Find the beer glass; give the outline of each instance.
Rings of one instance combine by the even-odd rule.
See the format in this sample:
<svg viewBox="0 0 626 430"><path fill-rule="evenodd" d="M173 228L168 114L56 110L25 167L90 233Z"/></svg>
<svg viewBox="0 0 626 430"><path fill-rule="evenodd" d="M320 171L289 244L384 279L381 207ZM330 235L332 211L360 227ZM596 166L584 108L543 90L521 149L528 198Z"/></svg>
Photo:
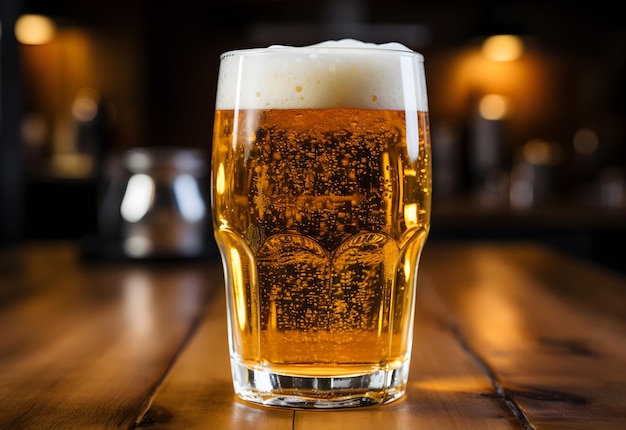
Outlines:
<svg viewBox="0 0 626 430"><path fill-rule="evenodd" d="M431 151L423 56L396 43L377 45L345 40L303 47L274 46L226 52L220 56L212 155L212 205L214 230L225 274L230 356L234 390L241 399L258 404L304 408L337 408L387 403L405 395L408 374L419 258L429 232L431 205Z"/></svg>

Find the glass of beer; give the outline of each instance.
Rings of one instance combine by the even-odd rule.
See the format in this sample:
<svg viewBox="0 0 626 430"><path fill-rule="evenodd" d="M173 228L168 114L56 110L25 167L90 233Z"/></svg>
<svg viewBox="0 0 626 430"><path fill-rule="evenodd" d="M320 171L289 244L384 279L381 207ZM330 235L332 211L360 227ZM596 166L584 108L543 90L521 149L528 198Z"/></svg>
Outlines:
<svg viewBox="0 0 626 430"><path fill-rule="evenodd" d="M388 403L405 395L412 344L414 309L420 255L429 232L431 205L431 148L423 56L395 42L379 45L341 39L304 47L274 46L226 52L220 56L212 155L212 205L214 230L225 274L230 356L234 390L241 399L257 404L303 408L339 408Z"/></svg>

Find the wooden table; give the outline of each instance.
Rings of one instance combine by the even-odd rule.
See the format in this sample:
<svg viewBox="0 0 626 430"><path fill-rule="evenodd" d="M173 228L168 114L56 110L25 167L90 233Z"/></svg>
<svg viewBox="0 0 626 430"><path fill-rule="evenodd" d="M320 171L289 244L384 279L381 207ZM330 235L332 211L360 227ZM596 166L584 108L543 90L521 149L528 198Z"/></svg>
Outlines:
<svg viewBox="0 0 626 430"><path fill-rule="evenodd" d="M300 429L348 430L353 429L626 429L626 278L534 245L427 243L421 263L413 358L407 395L403 400L388 405L335 411L312 411L254 407L236 400L231 389L227 347L225 308L221 267L218 262L145 263L82 261L74 244L32 244L0 253L0 429Z"/></svg>

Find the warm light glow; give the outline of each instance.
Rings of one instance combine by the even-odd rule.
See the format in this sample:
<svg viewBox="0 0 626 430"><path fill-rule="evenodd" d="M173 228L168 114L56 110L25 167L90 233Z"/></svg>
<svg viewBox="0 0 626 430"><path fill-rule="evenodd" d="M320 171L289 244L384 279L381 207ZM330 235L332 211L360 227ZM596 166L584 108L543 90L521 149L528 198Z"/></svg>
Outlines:
<svg viewBox="0 0 626 430"><path fill-rule="evenodd" d="M548 142L541 139L532 139L525 144L522 151L523 153L524 160L532 164L546 164L549 159L550 155L550 148Z"/></svg>
<svg viewBox="0 0 626 430"><path fill-rule="evenodd" d="M149 176L145 174L134 174L129 180L121 205L120 211L123 218L127 221L132 223L140 220L149 210L155 191L155 185L153 179Z"/></svg>
<svg viewBox="0 0 626 430"><path fill-rule="evenodd" d="M72 114L78 121L85 122L93 120L98 113L99 94L94 88L82 88L78 93L72 105Z"/></svg>
<svg viewBox="0 0 626 430"><path fill-rule="evenodd" d="M483 97L480 101L479 106L479 113L483 118L491 120L497 120L505 118L509 114L510 108L510 103L509 99L501 95L492 94Z"/></svg>
<svg viewBox="0 0 626 430"><path fill-rule="evenodd" d="M593 153L597 150L599 142L596 132L588 128L584 128L577 131L574 136L573 140L573 144L574 148L577 153L585 155L589 155Z"/></svg>
<svg viewBox="0 0 626 430"><path fill-rule="evenodd" d="M489 60L497 62L507 62L516 60L520 58L524 50L524 46L523 41L519 37L511 35L497 35L487 38L482 45L482 53Z"/></svg>
<svg viewBox="0 0 626 430"><path fill-rule="evenodd" d="M24 44L34 45L45 44L49 42L54 38L56 30L55 26L52 20L44 16L38 15L23 15L18 18L15 24L15 35L18 42Z"/></svg>
<svg viewBox="0 0 626 430"><path fill-rule="evenodd" d="M436 67L442 72L430 81L439 96L432 101L433 109L441 110L448 117L460 117L467 114L468 107L476 105L475 95L499 94L506 96L512 103L507 118L511 130L522 133L540 118L549 116L558 106L559 99L557 77L551 72L554 59L542 57L538 52L531 51L515 62L496 62L487 60L480 50L480 46L472 46L449 56L447 61Z"/></svg>
<svg viewBox="0 0 626 430"><path fill-rule="evenodd" d="M87 177L92 173L93 165L93 161L90 155L73 152L60 152L52 155L50 162L50 168L54 175L58 177L73 178L83 178Z"/></svg>

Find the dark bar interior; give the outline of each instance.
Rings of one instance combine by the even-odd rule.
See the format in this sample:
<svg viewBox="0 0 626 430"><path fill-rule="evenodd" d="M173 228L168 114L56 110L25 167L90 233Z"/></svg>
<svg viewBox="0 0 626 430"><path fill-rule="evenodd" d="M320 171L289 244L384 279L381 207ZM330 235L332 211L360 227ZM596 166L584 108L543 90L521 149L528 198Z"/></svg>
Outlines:
<svg viewBox="0 0 626 430"><path fill-rule="evenodd" d="M210 153L219 53L233 49L277 44L302 45L347 37L377 43L397 41L425 55L433 152L433 210L430 240L538 241L618 271L626 272L622 250L626 237L626 32L618 2L464 1L356 0L298 1L294 0L168 1L112 0L105 2L70 0L3 0L0 11L0 246L5 247L24 241L81 240L97 233L102 223L101 207L111 178L111 163L130 149L141 147L186 148ZM511 46L509 38L491 39L491 45L485 44L488 36L516 36Z"/></svg>

